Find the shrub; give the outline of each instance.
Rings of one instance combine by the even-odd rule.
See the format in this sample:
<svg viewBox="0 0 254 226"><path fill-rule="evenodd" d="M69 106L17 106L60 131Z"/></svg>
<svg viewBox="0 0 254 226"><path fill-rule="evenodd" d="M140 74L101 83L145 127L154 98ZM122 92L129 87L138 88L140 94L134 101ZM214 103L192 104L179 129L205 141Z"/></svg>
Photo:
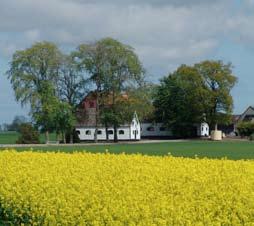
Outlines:
<svg viewBox="0 0 254 226"><path fill-rule="evenodd" d="M33 124L27 123L22 123L19 127L19 131L20 135L16 143L21 144L35 144L40 143L39 136L39 132L31 125Z"/></svg>
<svg viewBox="0 0 254 226"><path fill-rule="evenodd" d="M237 125L237 129L241 137L242 135L242 137L246 136L250 137L253 133L254 135L254 123L252 122L242 122Z"/></svg>
<svg viewBox="0 0 254 226"><path fill-rule="evenodd" d="M250 135L249 138L250 141L254 141L254 133Z"/></svg>

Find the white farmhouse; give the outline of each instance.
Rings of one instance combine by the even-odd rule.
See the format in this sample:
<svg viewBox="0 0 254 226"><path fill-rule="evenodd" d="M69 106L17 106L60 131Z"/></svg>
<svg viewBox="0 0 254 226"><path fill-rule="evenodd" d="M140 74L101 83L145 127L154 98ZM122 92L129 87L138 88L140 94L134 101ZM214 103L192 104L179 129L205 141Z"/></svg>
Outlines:
<svg viewBox="0 0 254 226"><path fill-rule="evenodd" d="M129 124L121 125L121 126L117 128L117 136L118 140L131 140L135 141L141 139L141 127L136 113L135 112L132 120ZM95 126L76 126L76 131L81 141L93 141L95 136ZM106 140L106 128L102 126L99 126L97 132L97 140L102 141ZM108 136L109 140L114 140L114 131L113 127L109 127L108 130Z"/></svg>
<svg viewBox="0 0 254 226"><path fill-rule="evenodd" d="M90 92L82 101L79 105L77 114L78 122L76 126L76 131L81 141L92 141L95 139L96 123L96 114L97 96L95 92ZM137 114L135 112L131 121L119 126L117 129L117 136L118 140L141 140L141 128L139 120ZM99 125L97 129L97 141L103 141L107 139L105 126L99 122L98 123ZM108 136L109 140L114 140L114 131L113 127L108 127ZM122 94L122 98L128 98L127 95ZM108 107L110 107L110 103L108 103Z"/></svg>

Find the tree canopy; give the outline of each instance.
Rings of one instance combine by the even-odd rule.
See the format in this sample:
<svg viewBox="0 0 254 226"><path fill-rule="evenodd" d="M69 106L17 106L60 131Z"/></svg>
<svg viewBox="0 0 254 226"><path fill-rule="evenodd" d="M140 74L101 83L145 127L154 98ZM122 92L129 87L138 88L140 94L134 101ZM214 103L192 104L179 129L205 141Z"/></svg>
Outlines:
<svg viewBox="0 0 254 226"><path fill-rule="evenodd" d="M7 73L10 80L15 93L16 100L21 102L22 105L26 104L30 104L32 108L36 106L40 95L43 90L45 85L45 81L49 81L56 84L59 73L60 62L61 54L58 48L55 44L48 42L41 42L35 44L31 47L27 49L20 51L16 51L13 56L12 60L10 64L10 68Z"/></svg>
<svg viewBox="0 0 254 226"><path fill-rule="evenodd" d="M107 124L113 124L114 128L115 141L117 141L117 135L116 131L118 126L122 123L124 119L121 115L124 113L118 109L125 106L125 102L119 102L117 98L121 95L122 92L126 91L127 87L138 85L142 83L144 72L142 65L134 51L131 47L111 38L105 38L89 45L84 44L79 46L76 55L80 63L80 67L84 69L90 76L90 80L95 84L97 100L96 117L96 128L100 119L99 114L103 115L103 120L107 126ZM102 94L112 98L111 110L105 107L104 98L102 98ZM96 133L95 131L95 141L96 139Z"/></svg>
<svg viewBox="0 0 254 226"><path fill-rule="evenodd" d="M237 80L231 70L231 64L224 64L220 61L205 61L193 66L182 65L177 70L161 80L160 86L158 87L154 103L157 119L163 121L167 126L172 127L176 135L183 136L191 136L192 127L197 123L207 121L211 126L215 126L216 124L221 122L225 123L229 121L232 112L233 104L233 100L230 92Z"/></svg>
<svg viewBox="0 0 254 226"><path fill-rule="evenodd" d="M57 107L59 105L60 97L66 97L67 101L74 103L75 99L72 95L68 101L68 95L64 96L64 91L68 91L68 86L64 87L63 84L59 93L59 84L60 78L66 78L67 76L65 72L62 77L60 71L63 70L63 55L55 44L48 42L41 42L35 44L31 47L21 51L16 51L13 56L12 60L10 64L10 68L7 73L13 87L16 99L18 101L23 105L28 104L30 105L30 113L35 123L41 130L45 132L48 140L48 132L56 129L55 118ZM73 82L72 75L72 64L68 62L68 79Z"/></svg>
<svg viewBox="0 0 254 226"><path fill-rule="evenodd" d="M237 77L232 74L232 64L225 64L221 61L204 61L193 66L202 77L204 81L207 91L208 91L206 105L206 111L205 111L207 119L210 125L217 127L217 123L229 123L233 109L233 99L231 93L230 93L237 81Z"/></svg>
<svg viewBox="0 0 254 226"><path fill-rule="evenodd" d="M89 82L87 77L83 75L82 70L79 66L75 59L75 54L76 53L72 52L69 54L62 54L60 66L59 77L57 84L58 86L58 92L61 100L66 102L71 106L74 108L78 105L84 96L88 92L89 86Z"/></svg>

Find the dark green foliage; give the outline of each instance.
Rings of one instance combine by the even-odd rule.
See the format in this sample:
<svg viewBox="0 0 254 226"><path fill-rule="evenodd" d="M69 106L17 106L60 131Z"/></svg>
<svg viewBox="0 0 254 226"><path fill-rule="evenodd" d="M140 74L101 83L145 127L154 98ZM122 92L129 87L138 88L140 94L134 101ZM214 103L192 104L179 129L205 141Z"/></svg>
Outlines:
<svg viewBox="0 0 254 226"><path fill-rule="evenodd" d="M209 123L211 129L219 123L226 124L230 122L233 106L233 100L230 92L237 80L235 76L232 73L230 64L224 64L220 61L205 61L193 66L182 65L174 72L170 74L162 80L155 96L154 106L156 110L155 113L157 120L163 122L172 129L175 135L185 137L190 136L193 125L205 121Z"/></svg>
<svg viewBox="0 0 254 226"><path fill-rule="evenodd" d="M71 54L67 55L62 54L60 66L60 70L58 82L58 89L59 95L61 100L68 103L73 108L79 104L87 93L88 93L88 86L90 83L86 75L85 77L81 68L80 69L78 62L74 59L76 59L76 53L69 53Z"/></svg>
<svg viewBox="0 0 254 226"><path fill-rule="evenodd" d="M148 83L144 83L146 84L143 84L137 88L133 87L127 90L128 97L129 101L128 105L128 109L131 114L131 118L133 116L133 112L137 111L136 112L140 121L153 121L155 117L154 113L155 109L154 110L153 102L156 91L157 86L154 84Z"/></svg>
<svg viewBox="0 0 254 226"><path fill-rule="evenodd" d="M229 63L225 64L221 61L208 60L194 65L194 67L197 71L204 81L207 91L208 91L206 105L206 110L205 112L207 120L211 128L212 127L217 126L218 123L226 124L230 122L233 108L233 99L230 93L237 81L237 79L232 73L232 65Z"/></svg>
<svg viewBox="0 0 254 226"><path fill-rule="evenodd" d="M56 97L57 87L56 85L59 77L59 73L61 58L61 53L54 43L46 42L38 42L31 46L31 47L21 51L16 51L13 56L10 66L10 68L7 72L9 78L17 100L23 105L28 104L30 105L30 113L33 119L40 128L48 133L52 129L52 108L54 100Z"/></svg>
<svg viewBox="0 0 254 226"><path fill-rule="evenodd" d="M59 102L55 103L55 111L53 115L54 128L59 135L61 133L63 137L63 142L66 143L65 136L68 132L72 131L76 121L74 116L73 113L72 108L68 103L57 101ZM72 142L72 137L70 137L70 142Z"/></svg>
<svg viewBox="0 0 254 226"><path fill-rule="evenodd" d="M251 141L254 141L254 133L252 133L249 137L250 142Z"/></svg>
<svg viewBox="0 0 254 226"><path fill-rule="evenodd" d="M245 137L245 136L249 137L254 134L254 123L252 122L241 122L237 125L237 129L240 135L240 136Z"/></svg>
<svg viewBox="0 0 254 226"><path fill-rule="evenodd" d="M37 127L43 132L45 132L47 141L49 141L49 132L66 133L66 130L72 130L74 125L74 116L72 107L81 99L80 95L83 90L85 82L74 60L74 55L67 56L63 55L54 43L46 42L39 42L24 50L15 52L11 61L10 68L7 73L15 93L16 100L23 104L30 104L30 114Z"/></svg>
<svg viewBox="0 0 254 226"><path fill-rule="evenodd" d="M194 68L187 66L183 65L173 73L161 80L161 84L158 88L155 98L154 104L155 108L155 114L157 118L157 121L161 121L165 123L169 128L172 128L174 135L180 137L193 137L193 125L196 123L201 123L204 119L205 106L204 103L207 97L207 91L204 84L201 76L197 72Z"/></svg>
<svg viewBox="0 0 254 226"><path fill-rule="evenodd" d="M56 84L58 76L60 64L60 58L61 54L57 47L54 43L46 42L40 42L36 43L31 47L21 51L16 51L13 56L10 66L10 68L7 73L15 93L16 100L22 103L22 105L26 104L30 104L32 109L38 106L38 99L43 91L45 87L45 82Z"/></svg>
<svg viewBox="0 0 254 226"><path fill-rule="evenodd" d="M68 134L67 132L65 136L66 138L66 143L71 143L71 141L75 144L76 143L80 143L81 142L79 138L78 134L75 129L71 132L73 133L70 133L68 130ZM74 140L71 140L72 139Z"/></svg>
<svg viewBox="0 0 254 226"><path fill-rule="evenodd" d="M40 143L39 131L35 130L31 123L24 123L19 126L19 131L20 135L17 141L18 144L36 144Z"/></svg>
<svg viewBox="0 0 254 226"><path fill-rule="evenodd" d="M51 132L55 130L55 115L56 113L59 100L58 99L55 95L55 89L52 83L48 81L40 81L41 85L43 88L38 97L37 104L37 106L32 108L31 110L33 118L38 128L40 128L41 132L47 132L47 131Z"/></svg>

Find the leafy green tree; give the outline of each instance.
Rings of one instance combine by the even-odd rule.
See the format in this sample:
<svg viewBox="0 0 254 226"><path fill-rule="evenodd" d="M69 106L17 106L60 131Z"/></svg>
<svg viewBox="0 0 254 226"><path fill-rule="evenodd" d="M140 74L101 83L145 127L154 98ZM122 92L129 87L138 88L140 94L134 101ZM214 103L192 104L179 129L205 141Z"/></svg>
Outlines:
<svg viewBox="0 0 254 226"><path fill-rule="evenodd" d="M208 91L206 103L206 111L205 111L207 119L210 125L215 127L215 130L217 130L217 123L226 123L230 122L232 112L233 108L233 99L230 93L237 81L237 79L232 73L232 64L225 64L221 61L204 61L199 63L194 66L200 76L202 76Z"/></svg>
<svg viewBox="0 0 254 226"><path fill-rule="evenodd" d="M141 121L148 120L153 120L154 118L153 93L154 95L155 86L152 84L144 83L143 85L138 87L139 88L133 87L129 87L124 93L120 93L115 99L115 111L118 113L115 113L112 107L112 93L109 95L103 95L101 103L103 103L100 108L101 109L100 114L100 119L103 125L105 125L106 131L108 131L108 127L111 127L115 125L119 126L124 123L131 121L133 117L133 113L136 112L138 116ZM108 132L106 132L107 141L108 139Z"/></svg>
<svg viewBox="0 0 254 226"><path fill-rule="evenodd" d="M66 143L66 134L70 133L70 131L72 131L75 125L76 120L73 114L73 109L68 103L59 101L60 102L56 103L56 108L54 114L54 121L55 127L57 134L62 134L62 138L64 143ZM72 144L72 136L70 136L70 141Z"/></svg>
<svg viewBox="0 0 254 226"><path fill-rule="evenodd" d="M238 123L237 128L238 133L239 131L240 136L244 137L245 136L249 136L249 137L254 134L254 123L250 121L246 121Z"/></svg>
<svg viewBox="0 0 254 226"><path fill-rule="evenodd" d="M59 112L67 115L65 115L67 121L68 126L62 130L61 128L61 134L68 134L68 142L73 142L74 130L74 124L69 122L72 122L75 117L76 112L76 108L88 91L90 81L84 76L82 72L83 72L75 58L76 57L75 53L71 53L67 55L62 54L60 68L59 73L59 77L57 85L58 85L58 94L62 104L63 104L64 109L67 109L68 114L65 112ZM71 107L71 112L69 111L69 107ZM71 123L72 127L68 127ZM58 115L61 118L61 114ZM69 131L65 131L68 128ZM65 135L64 137L64 143L65 141ZM56 121L63 120L60 119Z"/></svg>
<svg viewBox="0 0 254 226"><path fill-rule="evenodd" d="M207 90L205 86L204 82L202 78L197 72L195 68L186 65L182 65L174 72L167 77L162 79L160 85L157 89L154 102L155 109L155 113L157 120L165 123L165 125L171 128L176 136L183 137L188 137L194 135L193 126L195 123L199 123L203 120L205 109L204 103L207 95Z"/></svg>
<svg viewBox="0 0 254 226"><path fill-rule="evenodd" d="M114 126L114 139L115 143L118 140L117 135L117 129L120 124L125 122L120 116L125 113L118 110L119 106L121 106L117 101L117 97L130 86L137 86L142 84L144 80L144 70L141 63L138 58L138 57L135 53L133 48L118 41L110 38L107 38L100 41L106 48L106 71L104 82L104 87L107 92L111 94L112 100L111 99L112 104L111 106L114 117L113 128Z"/></svg>
<svg viewBox="0 0 254 226"><path fill-rule="evenodd" d="M56 127L55 120L56 120L55 116L58 109L58 104L59 100L57 96L55 94L55 89L52 84L48 81L41 81L41 86L45 88L40 92L40 96L38 98L36 106L35 106L31 109L31 113L37 127L40 128L41 132L44 132L46 137L46 142L50 141L49 140L49 132L51 132L55 131Z"/></svg>
<svg viewBox="0 0 254 226"><path fill-rule="evenodd" d="M41 81L52 81L55 85L59 75L60 58L61 54L59 50L55 44L47 42L41 42L35 44L30 48L20 51L16 51L13 56L12 60L10 64L10 68L7 72L9 78L13 87L17 101L20 101L22 105L30 103L31 107L36 106L38 97L44 88L44 83L42 86Z"/></svg>
<svg viewBox="0 0 254 226"><path fill-rule="evenodd" d="M154 105L156 109L156 115L158 119L162 121L174 130L175 134L181 136L190 136L194 124L206 120L212 128L213 125L217 130L217 123L226 123L230 120L233 106L233 99L230 93L231 90L237 81L236 77L232 73L232 68L231 64L224 64L220 61L205 61L191 66L182 65L174 72L162 80L155 97Z"/></svg>
<svg viewBox="0 0 254 226"><path fill-rule="evenodd" d="M155 109L153 104L154 100L154 96L156 92L157 87L158 86L150 83L145 83L143 84L137 88L133 87L127 90L128 98L129 102L128 105L128 109L125 109L131 113L131 116L133 116L133 112L137 111L136 112L138 116L140 121L143 121L150 120L148 121L155 120L155 116L154 113Z"/></svg>
<svg viewBox="0 0 254 226"><path fill-rule="evenodd" d="M132 102L126 94L122 94L118 95L115 99L115 109L112 108L112 94L109 95L104 95L106 96L102 97L102 101L103 105L101 105L100 109L100 119L101 123L105 126L106 130L106 138L108 141L108 127L115 127L113 126L119 127L122 123L129 122L131 121L133 114L133 112L131 106ZM114 112L116 111L117 113ZM115 130L114 133L116 132Z"/></svg>
<svg viewBox="0 0 254 226"><path fill-rule="evenodd" d="M56 96L56 89L53 84L56 84L59 77L59 70L60 64L61 54L59 50L55 44L48 42L40 42L35 44L31 47L27 49L20 51L16 51L13 56L12 60L10 64L10 68L7 72L8 78L9 78L15 93L16 100L20 102L22 106L26 104L29 104L31 108L31 114L34 119L45 119L45 121L41 120L39 121L44 123L41 125L45 130L46 134L48 134L48 131L51 127L52 122L49 120L50 116L49 115L51 111L50 98L46 91L50 91L50 93L53 97ZM43 116L39 117L37 112L44 112Z"/></svg>
<svg viewBox="0 0 254 226"><path fill-rule="evenodd" d="M103 89L103 86L105 82L106 70L106 50L104 45L103 45L99 42L94 42L96 43L88 44L83 44L79 46L77 50L74 54L75 59L80 70L82 70L84 74L89 74L89 80L95 85L96 107L96 112L94 141L97 142L97 135L99 120L100 102Z"/></svg>
<svg viewBox="0 0 254 226"><path fill-rule="evenodd" d="M119 111L117 111L116 99L120 96L121 92L125 91L128 86L138 85L142 83L144 71L142 65L134 51L130 46L125 45L118 41L111 38L106 38L89 45L80 45L76 55L79 60L81 66L90 74L90 78L96 86L97 101L96 108L96 131L100 117L99 118L100 111L100 106L106 106L108 103L103 103L103 99L101 95L107 95L111 97L111 113L107 113L110 117L114 127L114 140L117 141L117 128L121 121L121 117L118 117ZM97 139L95 131L95 142Z"/></svg>
<svg viewBox="0 0 254 226"><path fill-rule="evenodd" d="M83 98L86 93L87 93L89 86L89 82L87 78L85 78L79 65L75 59L75 53L72 53L68 55L62 55L59 73L58 86L58 90L60 97L61 100L66 102L75 109L75 108L80 102Z"/></svg>

